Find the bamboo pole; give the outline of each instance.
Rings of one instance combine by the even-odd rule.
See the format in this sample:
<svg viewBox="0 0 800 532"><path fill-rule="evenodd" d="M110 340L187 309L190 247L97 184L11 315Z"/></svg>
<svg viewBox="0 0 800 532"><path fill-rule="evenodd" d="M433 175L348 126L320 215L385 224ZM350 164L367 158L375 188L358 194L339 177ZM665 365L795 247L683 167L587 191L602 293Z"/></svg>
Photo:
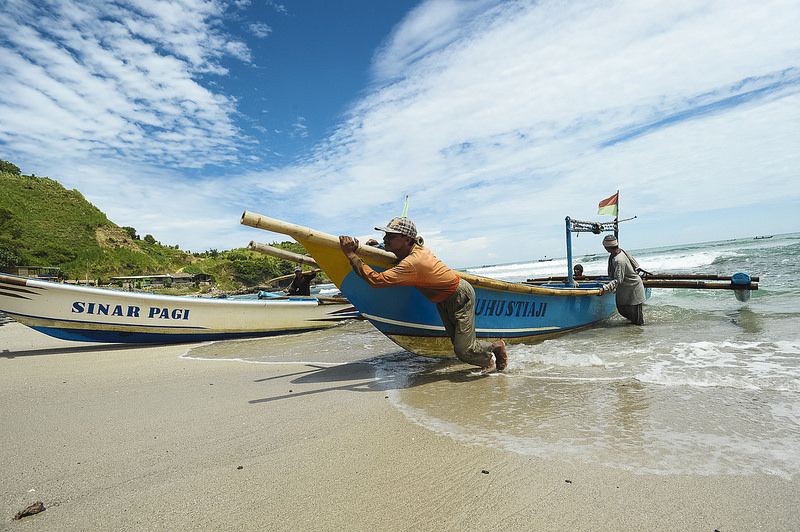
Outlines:
<svg viewBox="0 0 800 532"><path fill-rule="evenodd" d="M707 280L728 281L732 280L732 276L727 276L712 274L650 274L645 278L656 280L685 280L689 279L698 280ZM753 282L757 282L761 279L757 276L752 276L751 279Z"/></svg>
<svg viewBox="0 0 800 532"><path fill-rule="evenodd" d="M240 220L241 224L261 229L291 236L299 241L304 240L320 245L338 248L339 242L338 237L302 226L269 217L256 213L245 211ZM558 289L514 283L474 275L464 272L454 270L456 274L474 286L492 290L535 295L547 295L573 297L577 296L600 295L602 291L598 288L589 289L569 288ZM398 259L394 254L371 246L359 246L356 253L367 262L396 263Z"/></svg>
<svg viewBox="0 0 800 532"><path fill-rule="evenodd" d="M274 283L291 279L295 277L294 273L288 274L267 280L264 284L267 286L273 285ZM322 269L314 269L302 273L319 273Z"/></svg>
<svg viewBox="0 0 800 532"><path fill-rule="evenodd" d="M758 282L752 282L746 285L735 285L729 282L721 281L689 280L659 280L643 279L644 287L657 288L677 288L700 289L718 289L741 290L758 290Z"/></svg>
<svg viewBox="0 0 800 532"><path fill-rule="evenodd" d="M286 250L282 249L266 244L251 241L248 246L248 249L271 256L292 262L307 265L315 268L319 268L319 266L313 258Z"/></svg>
<svg viewBox="0 0 800 532"><path fill-rule="evenodd" d="M732 285L730 276L720 276L712 274L690 274L686 275L676 274L651 274L643 278L644 287L658 288L716 289L724 289L737 290L741 289L758 290L758 277L752 277L749 285ZM566 282L567 277L559 276L545 278L529 279L525 283L534 284L553 282ZM585 276L576 280L580 282L586 280L598 281L607 279L607 276Z"/></svg>
<svg viewBox="0 0 800 532"><path fill-rule="evenodd" d="M713 274L649 274L642 278L645 282L649 280L699 280L722 281L728 281L732 280L732 276L725 276ZM530 283L563 282L567 280L567 276L551 276L546 277L527 279L526 282ZM607 276L601 275L586 275L576 279L579 281L588 280L602 280L607 279ZM756 283L761 279L757 276L752 276L751 280Z"/></svg>

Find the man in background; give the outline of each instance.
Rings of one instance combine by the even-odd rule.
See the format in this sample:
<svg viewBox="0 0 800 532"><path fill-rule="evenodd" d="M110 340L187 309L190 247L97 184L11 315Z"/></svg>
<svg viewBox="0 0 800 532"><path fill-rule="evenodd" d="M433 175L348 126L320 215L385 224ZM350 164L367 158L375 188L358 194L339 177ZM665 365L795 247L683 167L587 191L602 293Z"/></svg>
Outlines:
<svg viewBox="0 0 800 532"><path fill-rule="evenodd" d="M301 267L295 267L295 276L287 289L289 295L310 296L310 284L312 280L316 275L316 272L311 272L303 273Z"/></svg>
<svg viewBox="0 0 800 532"><path fill-rule="evenodd" d="M601 288L601 294L607 290L616 293L616 306L619 313L634 324L639 325L644 325L643 306L645 299L645 291L642 279L637 272L639 266L635 259L621 248L616 237L608 234L603 240L603 246L609 254L608 269L608 275L611 281L606 288Z"/></svg>

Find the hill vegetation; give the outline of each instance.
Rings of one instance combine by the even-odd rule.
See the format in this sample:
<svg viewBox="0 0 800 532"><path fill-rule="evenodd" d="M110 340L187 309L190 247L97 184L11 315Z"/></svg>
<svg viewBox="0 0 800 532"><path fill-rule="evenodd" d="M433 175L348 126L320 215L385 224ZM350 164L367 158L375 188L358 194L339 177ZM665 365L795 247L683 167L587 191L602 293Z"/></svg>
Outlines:
<svg viewBox="0 0 800 532"><path fill-rule="evenodd" d="M15 266L40 266L59 267L67 279L97 279L103 282L114 276L123 276L174 273L204 273L212 275L221 290L234 290L262 285L267 280L293 272L294 264L245 249L191 253L159 242L150 233L141 238L134 227L121 227L110 221L104 213L85 199L79 191L66 189L57 181L49 178L22 174L20 169L10 161L0 161L0 271L6 271ZM298 253L306 253L302 246L291 241L272 245Z"/></svg>

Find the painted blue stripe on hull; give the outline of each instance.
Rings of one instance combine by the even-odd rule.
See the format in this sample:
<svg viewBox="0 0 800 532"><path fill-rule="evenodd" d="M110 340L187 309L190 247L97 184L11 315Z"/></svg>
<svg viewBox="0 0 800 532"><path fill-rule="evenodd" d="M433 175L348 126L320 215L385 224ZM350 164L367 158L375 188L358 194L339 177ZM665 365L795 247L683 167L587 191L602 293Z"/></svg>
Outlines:
<svg viewBox="0 0 800 532"><path fill-rule="evenodd" d="M302 333L317 330L319 328L309 328L292 330L257 332L229 333L207 333L173 334L149 333L93 330L73 329L65 329L35 326L30 328L59 339L74 341L113 343L141 343L145 344L188 343L204 341L276 336Z"/></svg>
<svg viewBox="0 0 800 532"><path fill-rule="evenodd" d="M159 324L150 325L146 324L115 323L98 321L76 320L61 318L54 318L46 316L33 315L18 313L7 311L2 312L11 316L18 316L30 318L70 323L97 325L104 325L118 327L131 327L142 328L165 329L205 329L205 327L191 326L179 326Z"/></svg>
<svg viewBox="0 0 800 532"><path fill-rule="evenodd" d="M560 327L546 328L539 330L510 332L496 329L489 331L476 331L476 338L496 339L501 338L505 339L526 338L543 335L566 332L575 329L579 329L596 323L603 320L599 320L588 322L570 327ZM430 338L441 337L446 337L444 331L435 331L410 327L401 327L394 325L390 325L374 320L368 320L381 332L388 335L410 336Z"/></svg>

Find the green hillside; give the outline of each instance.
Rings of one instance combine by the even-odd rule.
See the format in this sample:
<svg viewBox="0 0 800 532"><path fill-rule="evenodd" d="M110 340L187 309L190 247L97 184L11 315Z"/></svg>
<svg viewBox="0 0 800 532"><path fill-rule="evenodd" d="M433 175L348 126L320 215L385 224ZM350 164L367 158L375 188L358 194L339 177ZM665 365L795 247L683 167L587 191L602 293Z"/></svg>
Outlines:
<svg viewBox="0 0 800 532"><path fill-rule="evenodd" d="M113 276L141 275L179 272L212 274L221 289L232 290L263 284L266 280L291 272L294 264L244 249L189 254L175 246L160 244L153 235L138 236L135 228L118 226L107 218L104 213L85 199L79 191L66 189L54 179L22 175L14 164L0 160L0 271L6 271L13 266L59 266L68 279L86 278L105 280ZM306 252L299 244L286 242L277 246L300 253Z"/></svg>

